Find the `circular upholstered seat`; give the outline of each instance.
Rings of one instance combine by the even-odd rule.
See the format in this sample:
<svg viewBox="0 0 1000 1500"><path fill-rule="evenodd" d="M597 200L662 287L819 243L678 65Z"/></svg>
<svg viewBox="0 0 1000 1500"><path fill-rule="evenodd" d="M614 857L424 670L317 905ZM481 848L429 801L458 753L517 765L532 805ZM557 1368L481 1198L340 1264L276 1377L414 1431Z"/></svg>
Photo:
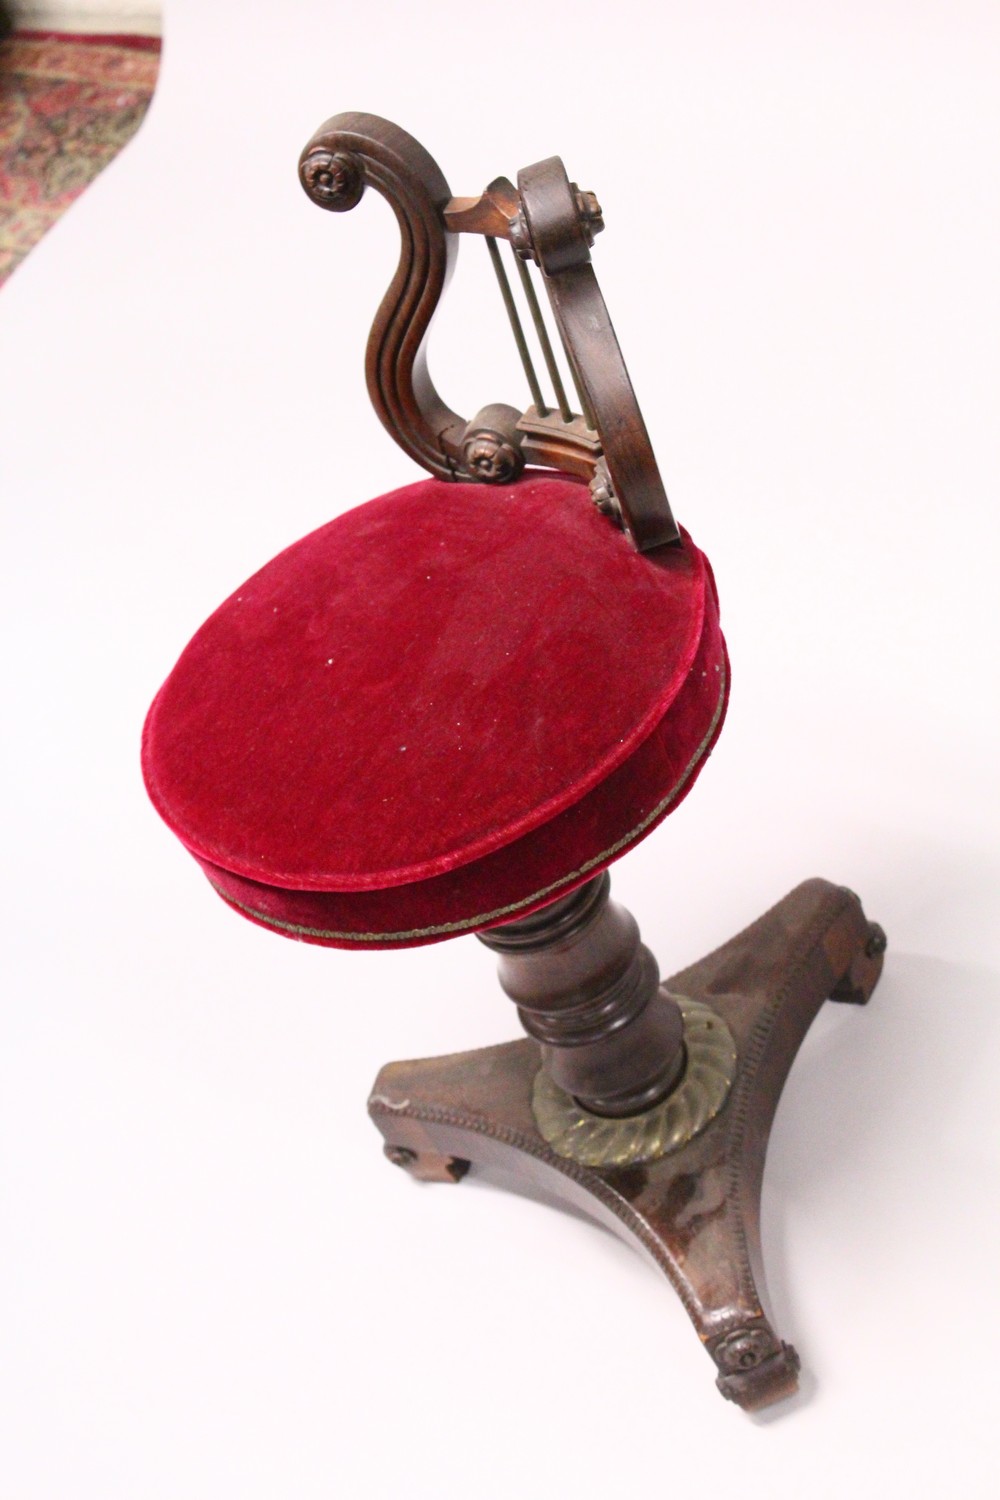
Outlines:
<svg viewBox="0 0 1000 1500"><path fill-rule="evenodd" d="M496 924L538 907L593 875L651 830L688 792L721 727L729 684L715 591L707 561L690 540L643 556L595 509L583 483L530 471L512 486L491 487L425 480L347 512L279 554L222 604L192 639L151 706L144 735L143 767L153 803L228 902L251 919L301 939L338 946L417 944Z"/></svg>

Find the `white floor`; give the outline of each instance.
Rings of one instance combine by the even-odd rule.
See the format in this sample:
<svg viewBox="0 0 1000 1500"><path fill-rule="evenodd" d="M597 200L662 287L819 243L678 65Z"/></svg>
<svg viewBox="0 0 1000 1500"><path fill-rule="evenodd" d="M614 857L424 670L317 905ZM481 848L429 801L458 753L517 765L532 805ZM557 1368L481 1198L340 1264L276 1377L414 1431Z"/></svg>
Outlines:
<svg viewBox="0 0 1000 1500"><path fill-rule="evenodd" d="M145 126L0 293L4 839L0 1011L0 1491L19 1500L390 1500L681 1494L708 1487L779 1500L996 1495L1000 921L997 668L998 524L1000 14L990 3L688 4L492 8L458 4L265 7L169 0L161 83ZM489 956L472 938L410 953L343 954L279 941L228 913L145 802L137 762L145 706L193 629L251 570L338 510L416 476L366 406L363 340L397 254L394 219L376 200L343 217L318 213L296 184L297 152L324 117L347 107L384 113L424 140L462 194L557 150L607 212L595 259L678 514L715 561L734 667L728 727L692 798L613 874L666 969L709 949L806 875L820 873L856 888L891 938L885 979L867 1011L828 1007L810 1035L781 1106L767 1174L765 1235L776 1318L806 1366L802 1397L756 1422L727 1405L671 1291L610 1235L478 1185L422 1190L383 1163L363 1102L379 1063L516 1035ZM434 375L457 407L527 398L474 246L435 334Z"/></svg>

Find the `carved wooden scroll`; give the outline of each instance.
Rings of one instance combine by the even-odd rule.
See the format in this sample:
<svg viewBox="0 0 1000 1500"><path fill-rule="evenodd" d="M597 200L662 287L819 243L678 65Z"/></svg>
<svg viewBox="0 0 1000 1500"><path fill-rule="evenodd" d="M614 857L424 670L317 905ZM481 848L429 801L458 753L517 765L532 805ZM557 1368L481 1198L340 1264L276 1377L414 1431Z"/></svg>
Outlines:
<svg viewBox="0 0 1000 1500"><path fill-rule="evenodd" d="M401 255L395 276L380 306L367 344L366 375L370 397L386 429L414 460L439 478L508 483L528 462L588 478L595 503L626 530L643 552L677 540L678 534L645 427L591 263L590 248L603 223L596 199L570 183L557 156L519 172L517 187L499 177L477 198L454 198L438 166L421 145L400 128L374 115L347 112L326 122L303 150L298 171L306 192L319 206L339 213L354 208L371 185L392 205L400 228ZM453 269L460 233L485 236L534 400L526 410L494 403L466 422L439 397L427 370L429 327ZM514 249L517 275L556 398L551 404L544 398L497 242L507 240ZM571 409L528 270L529 261L539 268L582 411Z"/></svg>

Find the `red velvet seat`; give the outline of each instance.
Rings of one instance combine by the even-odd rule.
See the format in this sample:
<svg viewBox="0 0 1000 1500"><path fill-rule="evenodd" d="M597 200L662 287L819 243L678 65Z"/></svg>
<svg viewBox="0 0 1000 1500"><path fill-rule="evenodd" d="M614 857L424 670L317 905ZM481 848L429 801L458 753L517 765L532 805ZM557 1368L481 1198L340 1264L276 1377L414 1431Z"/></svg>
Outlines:
<svg viewBox="0 0 1000 1500"><path fill-rule="evenodd" d="M225 899L245 916L289 935L335 947L417 945L523 915L588 879L650 831L688 792L721 727L729 687L711 569L691 540L644 556L593 507L585 484L529 470L515 485L492 487L425 480L349 511L285 550L221 605L190 642L153 703L144 732L143 769L153 802Z"/></svg>

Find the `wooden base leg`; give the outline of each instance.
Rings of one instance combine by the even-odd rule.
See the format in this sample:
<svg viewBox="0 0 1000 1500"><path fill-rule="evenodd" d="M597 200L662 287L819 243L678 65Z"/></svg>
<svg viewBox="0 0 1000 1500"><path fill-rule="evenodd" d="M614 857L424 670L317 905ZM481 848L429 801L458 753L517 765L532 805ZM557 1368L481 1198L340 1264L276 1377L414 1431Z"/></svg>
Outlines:
<svg viewBox="0 0 1000 1500"><path fill-rule="evenodd" d="M736 1045L737 1064L730 1093L716 1115L692 1140L654 1159L630 1165L589 1166L558 1153L542 1138L531 1104L543 1050L532 1038L446 1057L390 1064L380 1072L369 1101L370 1114L385 1138L388 1158L425 1180L456 1181L470 1165L600 1220L643 1251L672 1282L718 1370L717 1385L723 1396L748 1410L764 1407L796 1391L799 1356L775 1333L768 1315L760 1241L760 1192L768 1138L781 1089L811 1021L827 997L861 1003L868 999L880 974L885 934L866 919L856 895L817 878L801 884L758 921L715 952L670 978L662 988L663 996L703 1002L726 1024Z"/></svg>

